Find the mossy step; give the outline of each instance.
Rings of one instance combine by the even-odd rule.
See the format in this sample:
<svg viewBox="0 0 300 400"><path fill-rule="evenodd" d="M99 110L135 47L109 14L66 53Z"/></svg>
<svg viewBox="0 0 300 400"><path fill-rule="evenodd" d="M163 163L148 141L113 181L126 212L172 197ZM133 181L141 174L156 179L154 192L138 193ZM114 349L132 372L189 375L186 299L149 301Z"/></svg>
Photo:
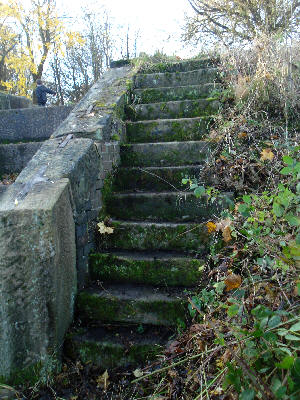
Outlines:
<svg viewBox="0 0 300 400"><path fill-rule="evenodd" d="M90 288L83 291L78 294L76 305L78 315L81 320L98 321L110 323L126 323L145 324L169 326L176 325L178 320L184 320L186 312L186 300L182 290L177 288L173 290L169 289L130 285L111 285L105 284L102 289L96 288Z"/></svg>
<svg viewBox="0 0 300 400"><path fill-rule="evenodd" d="M155 73L174 72L184 72L191 71L203 68L215 66L218 62L218 59L204 58L200 58L202 59L185 60L174 62L162 62L149 65L150 64L142 65L137 73L151 74Z"/></svg>
<svg viewBox="0 0 300 400"><path fill-rule="evenodd" d="M133 143L169 142L174 141L180 141L201 140L208 132L214 120L214 116L203 116L205 117L200 117L176 119L168 119L152 120L133 122L126 122L126 129L128 142Z"/></svg>
<svg viewBox="0 0 300 400"><path fill-rule="evenodd" d="M148 251L172 251L183 252L187 254L195 252L200 255L206 254L209 250L211 235L208 234L206 224L184 223L168 223L136 222L112 220L111 225L114 230L112 234L99 234L97 237L97 251L127 250Z"/></svg>
<svg viewBox="0 0 300 400"><path fill-rule="evenodd" d="M66 339L64 347L64 354L69 358L75 361L79 360L84 364L93 364L105 370L117 367L125 367L139 365L151 360L161 353L171 334L170 328L147 326L134 326L130 327L120 326L111 326L108 328L102 326L86 329L80 329L69 334Z"/></svg>
<svg viewBox="0 0 300 400"><path fill-rule="evenodd" d="M185 72L178 72L173 73L168 72L149 74L136 74L134 81L134 89L143 88L172 87L181 86L195 85L199 85L205 83L211 83L218 80L218 76L219 72L217 68L212 68L208 67Z"/></svg>
<svg viewBox="0 0 300 400"><path fill-rule="evenodd" d="M113 253L104 253L92 254L90 257L90 275L92 280L97 281L116 283L123 283L142 284L164 286L180 286L191 287L197 285L201 279L204 261L202 260L172 253L156 252L152 253L146 252L115 252Z"/></svg>
<svg viewBox="0 0 300 400"><path fill-rule="evenodd" d="M134 101L140 104L161 102L166 101L193 100L201 98L214 97L219 97L221 90L221 83L204 83L206 84L198 85L183 86L173 87L151 88L140 89L136 89L133 91Z"/></svg>
<svg viewBox="0 0 300 400"><path fill-rule="evenodd" d="M212 157L212 151L215 146L214 143L207 141L187 141L183 142L169 142L147 143L123 145L120 149L121 162L121 166L126 167L126 166L133 167L170 166L193 165L202 165Z"/></svg>
<svg viewBox="0 0 300 400"><path fill-rule="evenodd" d="M170 167L147 167L143 168L137 167L130 168L126 167L120 167L116 172L112 188L114 192L143 191L149 191L153 190L157 192L172 190L183 190L187 188L187 185L182 185L182 179L187 178L196 179L199 183L200 174L203 167L201 166L175 166ZM210 180L204 183L211 185L214 183L213 175Z"/></svg>
<svg viewBox="0 0 300 400"><path fill-rule="evenodd" d="M171 222L196 221L201 222L217 216L232 203L232 195L228 193L221 194L215 198L213 202L208 201L207 197L203 196L199 199L191 192L172 192L148 193L137 193L115 194L112 195L106 207L109 215L119 219L137 221Z"/></svg>
<svg viewBox="0 0 300 400"><path fill-rule="evenodd" d="M132 121L152 120L163 119L169 119L190 118L202 116L207 116L219 113L221 105L217 98L205 98L207 99L187 100L173 101L145 104L131 105L126 107L126 111L128 118Z"/></svg>

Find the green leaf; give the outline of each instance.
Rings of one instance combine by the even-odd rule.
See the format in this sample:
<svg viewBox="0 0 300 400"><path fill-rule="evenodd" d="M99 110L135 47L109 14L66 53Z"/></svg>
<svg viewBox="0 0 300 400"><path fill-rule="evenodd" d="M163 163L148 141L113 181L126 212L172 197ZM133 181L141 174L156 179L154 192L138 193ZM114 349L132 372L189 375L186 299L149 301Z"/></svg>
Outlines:
<svg viewBox="0 0 300 400"><path fill-rule="evenodd" d="M240 204L238 208L238 210L242 216L246 217L250 216L250 209L248 205L246 204Z"/></svg>
<svg viewBox="0 0 300 400"><path fill-rule="evenodd" d="M293 365L295 360L294 357L290 356L287 356L279 363L274 364L279 368L282 369L286 369L286 370L290 369Z"/></svg>
<svg viewBox="0 0 300 400"><path fill-rule="evenodd" d="M232 317L238 314L239 308L240 307L236 304L231 305L228 309L227 312L227 313L229 317Z"/></svg>
<svg viewBox="0 0 300 400"><path fill-rule="evenodd" d="M289 214L285 216L285 218L290 225L293 226L300 226L300 218L294 215L290 214Z"/></svg>
<svg viewBox="0 0 300 400"><path fill-rule="evenodd" d="M284 208L277 203L273 203L273 212L277 217L281 217L282 216L284 212Z"/></svg>
<svg viewBox="0 0 300 400"><path fill-rule="evenodd" d="M244 195L243 197L243 201L249 205L251 205L252 201L252 200L251 196L247 195Z"/></svg>
<svg viewBox="0 0 300 400"><path fill-rule="evenodd" d="M194 194L196 197L197 198L201 197L201 196L205 195L206 191L204 186L200 186L198 187L194 190Z"/></svg>
<svg viewBox="0 0 300 400"><path fill-rule="evenodd" d="M285 167L279 172L284 175L288 175L293 172L293 168L289 167Z"/></svg>
<svg viewBox="0 0 300 400"><path fill-rule="evenodd" d="M187 184L189 181L189 179L187 178L183 178L182 180L182 184Z"/></svg>
<svg viewBox="0 0 300 400"><path fill-rule="evenodd" d="M290 166L292 166L293 165L295 161L292 157L288 156L283 156L283 162L289 165Z"/></svg>
<svg viewBox="0 0 300 400"><path fill-rule="evenodd" d="M252 389L248 389L244 390L241 394L240 393L239 400L253 400L256 394L256 392Z"/></svg>
<svg viewBox="0 0 300 400"><path fill-rule="evenodd" d="M285 334L285 339L292 341L300 341L300 336L296 336L291 334L287 334L286 336Z"/></svg>
<svg viewBox="0 0 300 400"><path fill-rule="evenodd" d="M297 332L300 331L300 322L297 322L297 323L291 326L289 330L293 332Z"/></svg>

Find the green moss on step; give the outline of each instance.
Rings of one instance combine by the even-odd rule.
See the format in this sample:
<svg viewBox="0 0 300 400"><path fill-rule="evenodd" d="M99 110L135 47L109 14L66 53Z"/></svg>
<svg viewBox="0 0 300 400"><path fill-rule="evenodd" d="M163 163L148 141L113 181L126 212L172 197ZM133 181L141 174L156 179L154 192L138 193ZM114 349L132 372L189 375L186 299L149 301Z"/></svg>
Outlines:
<svg viewBox="0 0 300 400"><path fill-rule="evenodd" d="M171 301L155 300L151 301L141 300L122 300L112 297L104 297L86 292L82 292L78 295L77 302L77 307L81 318L85 319L109 322L123 322L144 323L156 325L176 325L178 318L183 319L185 315L186 307L185 303L180 299Z"/></svg>
<svg viewBox="0 0 300 400"><path fill-rule="evenodd" d="M175 260L171 259L165 260L140 260L119 258L110 254L94 254L90 256L90 269L92 279L97 280L111 282L119 282L142 284L169 286L193 286L197 284L201 278L203 262L202 260L179 259Z"/></svg>
<svg viewBox="0 0 300 400"><path fill-rule="evenodd" d="M127 347L109 342L99 343L89 341L79 342L80 343L73 342L73 354L84 363L91 363L105 369L113 368L119 366L136 365L152 359L162 351L161 346L153 344L140 344L132 345Z"/></svg>

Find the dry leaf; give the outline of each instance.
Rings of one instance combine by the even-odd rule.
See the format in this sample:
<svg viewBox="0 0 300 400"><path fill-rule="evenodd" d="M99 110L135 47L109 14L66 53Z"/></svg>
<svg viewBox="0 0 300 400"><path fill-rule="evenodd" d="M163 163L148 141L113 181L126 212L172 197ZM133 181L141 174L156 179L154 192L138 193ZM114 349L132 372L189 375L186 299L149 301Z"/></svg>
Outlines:
<svg viewBox="0 0 300 400"><path fill-rule="evenodd" d="M241 286L242 280L240 275L232 274L231 274L227 276L224 282L226 287L226 291L229 291L237 288Z"/></svg>
<svg viewBox="0 0 300 400"><path fill-rule="evenodd" d="M224 241L227 243L232 240L231 234L231 230L230 226L228 226L223 230L222 234Z"/></svg>
<svg viewBox="0 0 300 400"><path fill-rule="evenodd" d="M115 231L114 230L112 227L108 227L103 223L105 222L101 222L97 224L98 227L98 231L101 233L99 234L111 234Z"/></svg>
<svg viewBox="0 0 300 400"><path fill-rule="evenodd" d="M243 139L241 138L246 138L248 136L246 132L241 132L238 134L238 138Z"/></svg>
<svg viewBox="0 0 300 400"><path fill-rule="evenodd" d="M217 225L214 223L210 221L206 224L206 225L208 233L210 234L216 231Z"/></svg>
<svg viewBox="0 0 300 400"><path fill-rule="evenodd" d="M268 160L272 161L273 160L275 155L274 154L270 148L267 148L265 149L261 152L261 156L260 160L263 161Z"/></svg>
<svg viewBox="0 0 300 400"><path fill-rule="evenodd" d="M105 392L109 384L109 380L108 382L109 376L107 370L103 373L103 374L98 377L96 381L97 383L97 387L102 387Z"/></svg>
<svg viewBox="0 0 300 400"><path fill-rule="evenodd" d="M133 371L133 375L137 378L139 378L143 376L143 371L142 373L141 369L137 369Z"/></svg>

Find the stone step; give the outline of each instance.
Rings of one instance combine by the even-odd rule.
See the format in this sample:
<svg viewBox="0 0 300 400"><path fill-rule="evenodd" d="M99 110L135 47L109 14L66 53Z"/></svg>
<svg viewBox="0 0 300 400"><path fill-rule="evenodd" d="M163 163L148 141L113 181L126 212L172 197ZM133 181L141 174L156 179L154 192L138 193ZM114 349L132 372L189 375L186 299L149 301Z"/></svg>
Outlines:
<svg viewBox="0 0 300 400"><path fill-rule="evenodd" d="M142 325L138 326L110 326L108 327L102 326L85 329L80 329L69 334L66 339L64 346L64 352L66 356L75 361L79 360L84 364L93 364L105 370L117 367L125 367L138 365L144 363L153 359L163 351L163 347L167 344L169 338L172 333L171 328L147 326Z"/></svg>
<svg viewBox="0 0 300 400"><path fill-rule="evenodd" d="M221 89L221 83L206 83L202 85L179 86L175 87L147 88L145 89L137 89L133 90L133 97L134 103L142 104L151 103L158 103L164 101L192 100L209 97L218 97L220 93Z"/></svg>
<svg viewBox="0 0 300 400"><path fill-rule="evenodd" d="M206 224L184 223L165 223L143 222L134 222L128 221L112 220L110 224L114 230L112 234L97 234L97 252L118 250L154 251L170 251L183 252L187 254L195 252L200 255L206 254L209 250L209 245L211 237L208 233Z"/></svg>
<svg viewBox="0 0 300 400"><path fill-rule="evenodd" d="M221 105L217 98L206 98L206 99L174 101L154 103L146 104L130 105L126 107L127 117L132 121L156 120L159 119L172 119L189 118L212 115L218 113Z"/></svg>
<svg viewBox="0 0 300 400"><path fill-rule="evenodd" d="M167 87L157 88L153 88L137 89L133 90L133 102L138 104L153 103L167 101L192 100L203 98L213 97L215 98L219 96L221 89L221 83L205 83L207 84L189 86Z"/></svg>
<svg viewBox="0 0 300 400"><path fill-rule="evenodd" d="M217 68L204 68L191 71L183 72L176 72L172 73L168 72L161 73L147 74L136 74L134 81L134 89L145 88L168 87L182 86L195 85L199 85L205 83L212 83L218 80L218 74L219 72Z"/></svg>
<svg viewBox="0 0 300 400"><path fill-rule="evenodd" d="M124 167L133 167L170 166L193 165L200 165L208 161L212 156L212 151L215 146L214 143L207 141L186 141L184 142L149 143L134 144L124 145L120 147L121 165Z"/></svg>
<svg viewBox="0 0 300 400"><path fill-rule="evenodd" d="M202 117L189 118L175 119L166 119L145 121L131 122L126 123L127 138L129 143L142 143L163 142L180 141L201 140L208 132L214 120L214 116L206 116Z"/></svg>
<svg viewBox="0 0 300 400"><path fill-rule="evenodd" d="M203 68L211 67L215 66L218 62L218 60L209 58L203 58L201 59L185 60L174 62L162 62L154 64L148 65L150 64L142 65L138 73L151 74L155 73L174 72L184 72L191 71Z"/></svg>
<svg viewBox="0 0 300 400"><path fill-rule="evenodd" d="M97 287L89 288L79 293L77 297L77 309L78 317L83 321L94 321L112 323L127 323L172 326L176 325L178 320L184 320L186 312L186 300L184 299L183 290L176 288L172 289L158 288L144 286L107 284L99 288Z"/></svg>
<svg viewBox="0 0 300 400"><path fill-rule="evenodd" d="M191 287L197 285L202 277L202 272L204 261L199 259L188 257L185 255L175 253L155 252L126 252L101 253L93 254L90 257L90 275L92 280L97 281L116 283L122 283L139 284L163 286L180 286Z"/></svg>
<svg viewBox="0 0 300 400"><path fill-rule="evenodd" d="M119 219L137 221L172 222L194 221L202 222L219 215L223 210L227 208L231 202L230 197L233 197L228 193L220 194L213 202L209 202L206 195L200 198L196 198L192 192L165 192L157 193L150 192L146 193L113 194L110 199L106 207L107 213L115 218Z"/></svg>
<svg viewBox="0 0 300 400"><path fill-rule="evenodd" d="M200 174L203 166L178 166L176 167L147 167L143 168L137 167L132 168L124 167L119 168L116 173L113 184L113 191L116 192L141 191L149 191L153 190L157 192L173 190L185 190L188 186L182 184L182 179L185 178L196 179L199 183ZM214 182L213 175L211 180L204 182L210 185Z"/></svg>

